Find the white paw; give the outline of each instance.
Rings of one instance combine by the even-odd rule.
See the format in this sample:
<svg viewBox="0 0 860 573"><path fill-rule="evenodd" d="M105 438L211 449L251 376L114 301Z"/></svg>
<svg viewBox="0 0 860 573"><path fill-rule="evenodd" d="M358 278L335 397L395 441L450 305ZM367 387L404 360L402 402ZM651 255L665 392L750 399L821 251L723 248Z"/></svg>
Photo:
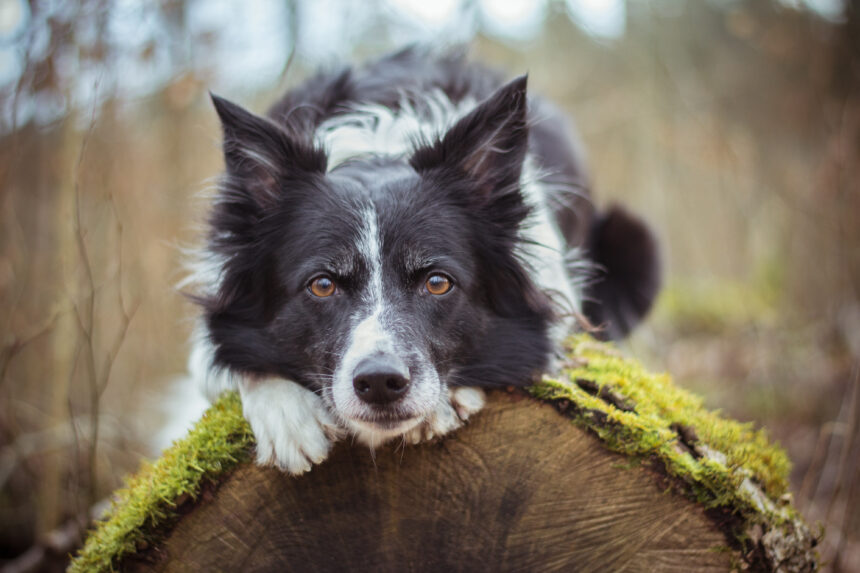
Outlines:
<svg viewBox="0 0 860 573"><path fill-rule="evenodd" d="M450 400L458 415L461 420L466 421L473 414L481 410L484 406L486 402L486 394L481 388L469 387L458 387L450 390Z"/></svg>
<svg viewBox="0 0 860 573"><path fill-rule="evenodd" d="M485 394L482 389L470 387L458 387L449 390L447 394L443 394L434 412L430 414L426 420L409 431L404 436L406 442L415 444L448 434L448 433L461 427L470 416L480 410L485 405Z"/></svg>
<svg viewBox="0 0 860 573"><path fill-rule="evenodd" d="M310 470L312 466L325 460L332 444L342 433L333 417L318 396L309 390L293 382L279 379L268 379L256 381L245 380L239 383L244 415L251 427L256 439L256 460L259 465L273 465L291 474L297 475Z"/></svg>

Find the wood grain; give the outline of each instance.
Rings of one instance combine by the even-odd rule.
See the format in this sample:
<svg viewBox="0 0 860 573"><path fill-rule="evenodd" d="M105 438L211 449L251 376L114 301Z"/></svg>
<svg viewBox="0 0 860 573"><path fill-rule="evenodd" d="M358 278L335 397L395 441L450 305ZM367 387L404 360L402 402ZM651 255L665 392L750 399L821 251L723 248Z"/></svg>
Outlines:
<svg viewBox="0 0 860 573"><path fill-rule="evenodd" d="M143 571L621 571L726 571L735 555L726 551L726 538L694 503L660 489L652 473L605 449L598 440L570 422L549 405L517 394L494 393L487 407L469 425L443 441L404 448L387 447L376 452L375 462L367 448L340 443L326 462L299 478L251 465L242 466L222 482L210 500L202 502L184 516L163 544L123 563L125 569Z"/></svg>

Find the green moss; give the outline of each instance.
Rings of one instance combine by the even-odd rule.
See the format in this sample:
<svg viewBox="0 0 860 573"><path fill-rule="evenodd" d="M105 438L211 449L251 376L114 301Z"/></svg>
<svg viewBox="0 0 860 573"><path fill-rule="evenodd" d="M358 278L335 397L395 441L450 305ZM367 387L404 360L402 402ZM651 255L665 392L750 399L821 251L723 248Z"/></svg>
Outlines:
<svg viewBox="0 0 860 573"><path fill-rule="evenodd" d="M741 537L750 525L763 522L771 532L775 524L790 522L803 530L805 545L810 537L790 506L779 501L787 489L789 462L783 450L769 443L764 432L749 425L727 420L703 408L701 399L674 386L668 376L649 374L635 362L622 358L613 348L582 335L570 339L572 366L564 370L562 379L547 378L529 389L535 397L554 402L579 424L600 437L610 449L629 456L631 466L639 462L658 462L670 477L671 489L679 490L708 507L725 508L743 522L735 537L741 546L748 546ZM238 463L248 460L253 437L242 415L239 397L230 393L217 402L186 437L129 480L125 489L117 492L110 515L95 528L69 570L74 571L112 571L118 566L120 559L158 541L158 533L168 530L184 499L197 499L207 481L215 481Z"/></svg>
<svg viewBox="0 0 860 573"><path fill-rule="evenodd" d="M149 537L156 529L177 517L178 500L197 498L207 481L213 481L239 463L249 458L249 449L253 438L249 427L243 417L239 396L234 393L226 395L213 405L183 440L176 443L154 463L145 465L136 475L128 479L126 487L116 493L108 517L100 522L70 566L70 572L114 571L121 556L134 553L152 541Z"/></svg>
<svg viewBox="0 0 860 573"><path fill-rule="evenodd" d="M700 398L675 386L668 375L648 373L635 362L621 357L609 346L597 343L587 336L575 336L570 341L571 353L580 363L565 371L562 379L547 378L531 388L531 394L542 399L562 402L576 423L592 431L612 450L633 457L660 461L668 474L676 478L697 501L709 507L726 507L747 512L752 516L767 509L761 506L778 506L777 500L787 491L790 463L784 451L779 446L769 443L765 431L754 429L752 425L722 418L719 414L705 409ZM750 480L758 487L752 492Z"/></svg>

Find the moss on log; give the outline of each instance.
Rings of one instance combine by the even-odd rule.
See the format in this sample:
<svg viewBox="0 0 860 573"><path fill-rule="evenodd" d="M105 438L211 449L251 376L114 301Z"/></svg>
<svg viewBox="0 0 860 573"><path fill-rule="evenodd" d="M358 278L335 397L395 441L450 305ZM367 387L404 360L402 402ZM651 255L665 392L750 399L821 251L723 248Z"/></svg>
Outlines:
<svg viewBox="0 0 860 573"><path fill-rule="evenodd" d="M381 448L373 458L367 449L340 442L327 461L297 479L250 463L253 439L234 394L220 399L186 438L130 479L127 488L118 492L110 515L99 523L72 564L71 571L143 570L148 571L221 570L542 570L715 570L810 571L816 569L815 538L792 506L787 490L788 461L783 451L749 425L725 419L703 408L698 398L673 386L668 376L650 374L609 347L582 336L571 338L570 361L558 378L547 378L527 390L492 391L487 407L464 428L440 441L416 446Z"/></svg>

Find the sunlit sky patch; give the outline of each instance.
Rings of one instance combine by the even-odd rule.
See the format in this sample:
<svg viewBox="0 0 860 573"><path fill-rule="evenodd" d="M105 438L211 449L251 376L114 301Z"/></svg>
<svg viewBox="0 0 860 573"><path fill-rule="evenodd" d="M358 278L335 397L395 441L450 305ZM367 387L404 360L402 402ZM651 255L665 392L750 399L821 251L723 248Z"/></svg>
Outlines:
<svg viewBox="0 0 860 573"><path fill-rule="evenodd" d="M505 2L492 0L479 0L478 4L481 12L481 19L484 29L488 35L499 37L503 39L526 40L535 37L540 31L544 21L546 10L546 2L542 0L510 0Z"/></svg>
<svg viewBox="0 0 860 573"><path fill-rule="evenodd" d="M454 17L458 15L463 9L463 2L459 0L444 0L428 1L406 0L387 0L388 4L401 13L404 19L411 20L430 29L440 30L446 27Z"/></svg>
<svg viewBox="0 0 860 573"><path fill-rule="evenodd" d="M4 44L0 48L0 87L10 84L16 80L22 72L23 60L13 44L7 44L23 31L29 18L29 9L23 0L0 0L0 40Z"/></svg>
<svg viewBox="0 0 860 573"><path fill-rule="evenodd" d="M596 37L607 39L618 38L624 35L626 28L626 0L566 0L566 6L573 20L587 33Z"/></svg>
<svg viewBox="0 0 860 573"><path fill-rule="evenodd" d="M0 0L0 39L7 41L19 33L26 24L29 11L28 7L23 0Z"/></svg>
<svg viewBox="0 0 860 573"><path fill-rule="evenodd" d="M284 2L273 0L255 0L253 9L248 9L248 3L234 0L197 0L188 3L187 20L191 38L208 37L211 41L204 45L190 46L193 68L213 70L220 80L228 79L232 83L244 86L249 89L259 89L276 80L290 52L292 40L289 36L290 24L288 11ZM329 19L321 19L316 25L321 26ZM308 4L325 4L316 1Z"/></svg>

